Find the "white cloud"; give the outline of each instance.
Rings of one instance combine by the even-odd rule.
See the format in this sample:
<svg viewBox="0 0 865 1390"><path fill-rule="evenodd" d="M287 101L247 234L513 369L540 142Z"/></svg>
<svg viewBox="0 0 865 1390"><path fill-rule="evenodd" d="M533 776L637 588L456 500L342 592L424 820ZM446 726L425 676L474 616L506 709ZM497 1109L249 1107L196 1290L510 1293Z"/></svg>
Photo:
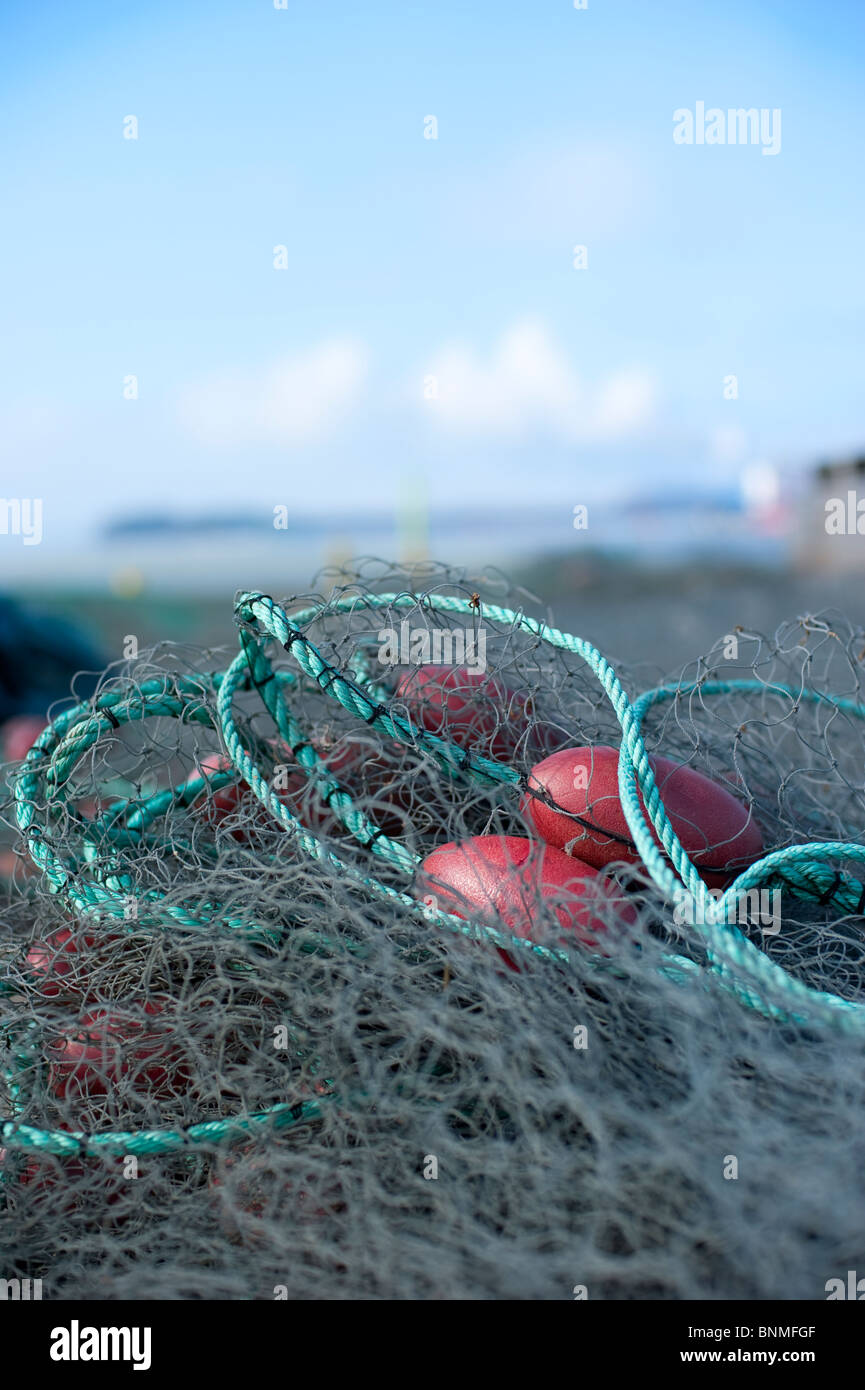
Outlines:
<svg viewBox="0 0 865 1390"><path fill-rule="evenodd" d="M655 401L655 386L649 374L639 368L614 373L602 382L593 416L593 429L595 434L604 438L616 437L630 433L644 426L653 417Z"/></svg>
<svg viewBox="0 0 865 1390"><path fill-rule="evenodd" d="M428 369L437 382L438 396L426 404L445 427L456 433L522 440L544 436L565 443L585 443L622 437L643 427L652 418L656 391L650 374L638 368L615 372L591 385L583 382L571 363L540 325L528 323L514 326L501 337L488 360L482 361L468 347L456 346L444 350Z"/></svg>
<svg viewBox="0 0 865 1390"><path fill-rule="evenodd" d="M426 371L437 380L437 399L422 402L422 409L452 436L518 442L589 443L623 438L637 432L652 419L656 394L651 375L639 368L615 371L591 382L583 381L569 358L538 323L520 323L505 332L484 359L473 348L459 344L440 350ZM257 372L227 372L186 388L179 401L180 420L198 441L209 446L300 445L324 439L347 418L366 388L368 362L365 349L349 339L333 339ZM389 417L398 403L386 393L378 402ZM415 411L420 405L416 383L410 401Z"/></svg>
<svg viewBox="0 0 865 1390"><path fill-rule="evenodd" d="M327 340L307 352L281 361L260 373L228 373L184 390L179 402L179 414L187 429L203 443L228 445L268 444L293 445L319 440L344 418L361 393L367 370L367 356L364 347L348 339Z"/></svg>
<svg viewBox="0 0 865 1390"><path fill-rule="evenodd" d="M736 463L743 459L747 451L747 438L744 431L739 425L730 424L717 427L712 434L710 440L710 448L713 459L717 462L724 464Z"/></svg>

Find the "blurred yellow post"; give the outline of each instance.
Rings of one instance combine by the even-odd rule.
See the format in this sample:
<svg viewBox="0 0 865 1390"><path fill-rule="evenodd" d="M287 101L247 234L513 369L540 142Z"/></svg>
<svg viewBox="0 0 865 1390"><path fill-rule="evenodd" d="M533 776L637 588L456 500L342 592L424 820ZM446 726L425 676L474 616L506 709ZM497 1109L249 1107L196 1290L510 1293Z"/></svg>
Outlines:
<svg viewBox="0 0 865 1390"><path fill-rule="evenodd" d="M422 474L403 475L400 486L400 492L397 510L397 538L400 562L405 563L419 563L429 559L429 504L427 480Z"/></svg>
<svg viewBox="0 0 865 1390"><path fill-rule="evenodd" d="M354 547L350 538L334 533L328 539L325 552L325 562L326 566L340 572L349 567L354 554ZM331 589L336 588L341 581L338 573L331 579Z"/></svg>
<svg viewBox="0 0 865 1390"><path fill-rule="evenodd" d="M114 596L124 599L132 599L140 597L144 591L145 585L144 575L138 567L131 565L111 571L108 581L108 586Z"/></svg>

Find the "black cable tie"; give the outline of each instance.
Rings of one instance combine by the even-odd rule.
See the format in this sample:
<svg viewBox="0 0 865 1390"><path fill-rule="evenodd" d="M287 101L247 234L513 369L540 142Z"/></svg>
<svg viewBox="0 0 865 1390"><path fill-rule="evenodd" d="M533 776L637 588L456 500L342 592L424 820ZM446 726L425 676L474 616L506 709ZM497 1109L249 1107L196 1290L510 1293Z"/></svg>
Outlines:
<svg viewBox="0 0 865 1390"><path fill-rule="evenodd" d="M334 786L322 799L329 810L332 797L337 793L343 791L342 787Z"/></svg>
<svg viewBox="0 0 865 1390"><path fill-rule="evenodd" d="M321 673L317 678L318 683L323 693L328 693L332 685L336 679L344 679L339 669L332 666L326 665ZM322 676L328 672L330 677L326 684L322 682Z"/></svg>
<svg viewBox="0 0 865 1390"><path fill-rule="evenodd" d="M382 827L375 827L373 834L370 837L364 844L364 848L368 849L382 836L386 833Z"/></svg>
<svg viewBox="0 0 865 1390"><path fill-rule="evenodd" d="M843 881L843 874L840 870L836 870L830 887L819 897L818 901L820 905L826 905L834 896L837 890Z"/></svg>
<svg viewBox="0 0 865 1390"><path fill-rule="evenodd" d="M120 723L110 708L106 707L100 712L107 717L115 729L120 729Z"/></svg>
<svg viewBox="0 0 865 1390"><path fill-rule="evenodd" d="M299 630L289 625L288 630L290 634L286 641L282 643L283 648L288 652L295 641L305 641L307 640Z"/></svg>
<svg viewBox="0 0 865 1390"><path fill-rule="evenodd" d="M243 606L250 606L260 601L269 601L272 605L274 602L272 596L261 592L258 592L253 594L244 596L244 598L236 603L234 607L235 614L237 614Z"/></svg>
<svg viewBox="0 0 865 1390"><path fill-rule="evenodd" d="M370 714L366 717L364 722L371 725L379 719L383 715L387 713L387 706L380 703L373 707Z"/></svg>
<svg viewBox="0 0 865 1390"><path fill-rule="evenodd" d="M312 747L310 740L303 739L294 745L289 745L290 751L294 757L304 748Z"/></svg>

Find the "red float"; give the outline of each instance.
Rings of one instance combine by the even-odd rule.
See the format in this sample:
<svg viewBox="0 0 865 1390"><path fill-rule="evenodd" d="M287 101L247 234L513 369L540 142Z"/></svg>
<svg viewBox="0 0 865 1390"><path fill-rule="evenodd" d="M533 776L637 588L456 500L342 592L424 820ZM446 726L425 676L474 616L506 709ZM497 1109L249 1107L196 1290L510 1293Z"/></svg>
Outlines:
<svg viewBox="0 0 865 1390"><path fill-rule="evenodd" d="M185 1092L192 1080L191 1060L172 1042L173 1032L163 1004L154 1001L145 1005L144 1011L153 1021L113 1008L95 1009L79 1020L70 1031L53 1039L49 1045L49 1088L58 1098L82 1098L106 1095L125 1078L131 1078L138 1088L157 1099Z"/></svg>
<svg viewBox="0 0 865 1390"><path fill-rule="evenodd" d="M618 917L623 925L634 920L633 910L624 904L618 886L589 866L571 858L549 845L514 836L488 835L444 845L423 859L414 888L415 897L461 917L473 917L541 944L555 944L541 938L541 918L550 903L563 931L558 943L566 946L574 941L601 950L601 940L609 936L611 923ZM501 952L510 965L512 958Z"/></svg>
<svg viewBox="0 0 865 1390"><path fill-rule="evenodd" d="M31 715L17 715L6 720L0 729L0 747L3 761L22 761L46 727L46 721L42 718Z"/></svg>
<svg viewBox="0 0 865 1390"><path fill-rule="evenodd" d="M318 1222L345 1209L344 1195L338 1176L328 1177L323 1185L311 1174L304 1179L306 1186L298 1186L286 1176L282 1165L249 1146L223 1157L209 1178L209 1187L218 1207L221 1224L227 1235L234 1240L257 1242L266 1236L271 1222L290 1220L293 1225ZM311 1196L306 1187L318 1192L318 1200Z"/></svg>
<svg viewBox="0 0 865 1390"><path fill-rule="evenodd" d="M497 676L465 667L424 665L402 672L396 687L396 696L429 732L465 747L474 747L487 756L502 760L508 759L527 736L532 726L534 710L531 694L513 691Z"/></svg>
<svg viewBox="0 0 865 1390"><path fill-rule="evenodd" d="M128 1160L122 1157L96 1156L59 1156L0 1148L0 1179L13 1193L16 1186L25 1187L59 1207L66 1216L81 1210L90 1216L101 1202L113 1207L128 1194L131 1179L124 1176L124 1167ZM60 1123L54 1127L69 1132L70 1125ZM112 1222L118 1220L117 1213L112 1213Z"/></svg>
<svg viewBox="0 0 865 1390"><path fill-rule="evenodd" d="M87 996L89 992L90 972L100 962L95 950L95 937L88 935L76 935L67 927L53 933L44 940L33 943L26 957L25 966L43 997L52 998L61 995ZM114 935L103 939L104 944L118 940Z"/></svg>
<svg viewBox="0 0 865 1390"><path fill-rule="evenodd" d="M618 749L606 746L561 749L535 766L529 778L529 791L522 801L524 814L547 843L598 869L617 861L635 864L640 862L618 794ZM662 800L674 829L688 855L710 886L721 886L764 853L761 831L747 809L728 791L694 769L654 755L650 759Z"/></svg>
<svg viewBox="0 0 865 1390"><path fill-rule="evenodd" d="M409 828L409 817L400 804L405 794L384 754L370 745L369 740L354 739L348 734L331 748L314 743L327 771L344 787L359 809L364 809L373 821L389 836L404 835ZM286 769L273 783L277 799L310 830L319 835L343 834L341 822L285 745L275 745L276 763ZM242 816L244 822L232 828L231 833L238 841L247 841L251 831L273 828L276 823L245 782L239 781L219 790L204 790L201 795L200 814L215 828L233 817ZM211 755L201 761L204 774L231 769L230 761L222 755Z"/></svg>

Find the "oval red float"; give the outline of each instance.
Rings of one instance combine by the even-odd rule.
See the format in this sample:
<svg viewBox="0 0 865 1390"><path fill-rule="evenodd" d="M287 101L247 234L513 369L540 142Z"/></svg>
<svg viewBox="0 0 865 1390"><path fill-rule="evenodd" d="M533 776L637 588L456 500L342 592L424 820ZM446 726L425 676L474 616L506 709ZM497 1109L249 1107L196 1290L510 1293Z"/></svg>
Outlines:
<svg viewBox="0 0 865 1390"><path fill-rule="evenodd" d="M640 863L619 797L618 778L618 749L602 746L561 749L536 765L529 777L529 792L523 799L523 812L547 843L598 869L616 861ZM674 829L689 857L711 886L720 886L762 855L763 845L761 831L749 812L732 794L698 771L658 755L650 758L662 800ZM554 807L545 803L544 797L555 803Z"/></svg>

